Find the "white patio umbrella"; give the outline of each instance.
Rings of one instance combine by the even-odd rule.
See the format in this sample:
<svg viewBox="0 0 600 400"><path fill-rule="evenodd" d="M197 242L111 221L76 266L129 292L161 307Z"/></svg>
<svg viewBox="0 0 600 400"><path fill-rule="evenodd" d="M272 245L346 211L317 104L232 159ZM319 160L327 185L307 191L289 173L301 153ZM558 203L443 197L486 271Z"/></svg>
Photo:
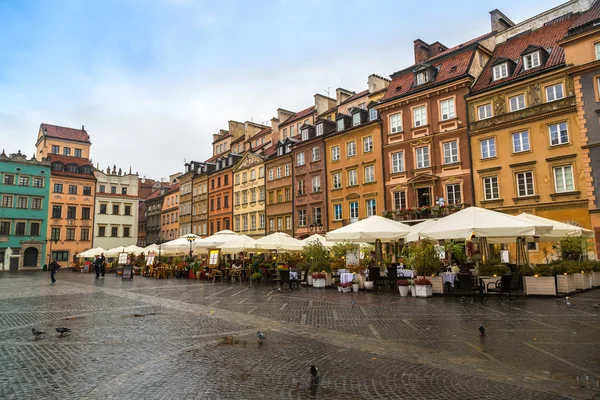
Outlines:
<svg viewBox="0 0 600 400"><path fill-rule="evenodd" d="M158 253L159 251L159 246L156 244L152 244L144 248L143 249L143 253L147 255L148 254L151 252L155 252Z"/></svg>
<svg viewBox="0 0 600 400"><path fill-rule="evenodd" d="M117 257L119 253L126 252L126 247L122 246L118 246L120 247L113 248L106 251L105 254L106 257Z"/></svg>
<svg viewBox="0 0 600 400"><path fill-rule="evenodd" d="M255 247L258 249L266 250L289 251L302 251L304 244L302 241L296 239L285 233L281 232L277 232L256 240Z"/></svg>
<svg viewBox="0 0 600 400"><path fill-rule="evenodd" d="M79 258L93 258L94 256L102 254L107 252L108 251L100 247L96 248L93 248L80 253L76 256Z"/></svg>
<svg viewBox="0 0 600 400"><path fill-rule="evenodd" d="M346 240L356 242L374 243L378 238L383 242L390 242L403 238L412 231L411 227L403 223L379 216L372 216L367 218L335 230L327 233L326 238L330 241L341 241Z"/></svg>
<svg viewBox="0 0 600 400"><path fill-rule="evenodd" d="M314 234L314 235L308 237L300 241L303 242L305 246L306 245L312 242L319 241L317 242L321 243L324 247L329 248L333 247L336 243L335 242L327 241L327 239L323 236L318 234Z"/></svg>
<svg viewBox="0 0 600 400"><path fill-rule="evenodd" d="M235 238L221 245L217 247L224 253L235 254L255 249L256 240L246 235L240 235Z"/></svg>
<svg viewBox="0 0 600 400"><path fill-rule="evenodd" d="M567 236L577 236L590 237L594 236L594 232L591 230L569 224L538 216L526 213L518 214L517 218L530 222L551 225L553 228L551 232L547 234L539 235L539 241L552 241Z"/></svg>
<svg viewBox="0 0 600 400"><path fill-rule="evenodd" d="M230 230L223 230L214 234L203 239L196 240L194 248L198 251L204 251L208 249L213 249L235 239L240 235Z"/></svg>
<svg viewBox="0 0 600 400"><path fill-rule="evenodd" d="M414 242L418 241L421 237L419 233L419 231L428 227L437 221L437 219L430 219L419 223L412 226L412 232L407 235L406 237L406 241L409 242Z"/></svg>
<svg viewBox="0 0 600 400"><path fill-rule="evenodd" d="M511 238L537 236L552 232L552 226L548 224L534 223L503 213L477 207L469 207L455 213L440 219L429 226L419 231L419 235L436 240L453 239L467 239L474 235L478 237L493 238Z"/></svg>
<svg viewBox="0 0 600 400"><path fill-rule="evenodd" d="M144 249L135 245L130 245L125 248L125 251L128 253L132 253L137 255L143 252Z"/></svg>

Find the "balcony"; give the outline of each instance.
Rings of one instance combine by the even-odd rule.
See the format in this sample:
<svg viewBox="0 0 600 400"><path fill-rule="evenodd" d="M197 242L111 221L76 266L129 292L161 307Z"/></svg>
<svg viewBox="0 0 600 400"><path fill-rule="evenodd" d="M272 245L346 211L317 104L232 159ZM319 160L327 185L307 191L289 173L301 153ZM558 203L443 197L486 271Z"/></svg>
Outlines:
<svg viewBox="0 0 600 400"><path fill-rule="evenodd" d="M387 218L402 222L411 222L416 223L433 218L441 218L454 213L470 206L471 205L462 203L461 204L438 206L429 206L410 208L406 208L398 210L385 211L381 214Z"/></svg>

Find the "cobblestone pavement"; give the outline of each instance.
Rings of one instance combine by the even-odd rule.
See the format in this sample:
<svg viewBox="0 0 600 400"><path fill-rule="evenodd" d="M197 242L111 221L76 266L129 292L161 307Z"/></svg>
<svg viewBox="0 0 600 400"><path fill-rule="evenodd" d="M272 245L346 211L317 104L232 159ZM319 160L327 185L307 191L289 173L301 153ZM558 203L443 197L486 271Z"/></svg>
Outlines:
<svg viewBox="0 0 600 400"><path fill-rule="evenodd" d="M372 399L558 399L563 398L600 399L600 314L590 306L600 302L600 289L571 297L575 307L565 307L564 300L521 297L511 302L491 298L485 302L457 297L437 297L428 299L400 298L397 291L374 293L339 293L335 290L306 288L279 292L268 285L216 284L179 279L163 280L136 277L132 282L111 276L96 281L92 275L60 271L56 285L50 285L47 273L0 273L0 399L58 398L105 399ZM308 372L309 363L316 364L321 378L317 386L311 383ZM257 344L255 333L260 329L268 337L263 346ZM31 327L48 332L38 340L32 338ZM61 337L53 329L62 325L73 331ZM479 338L478 325L486 326L486 338Z"/></svg>

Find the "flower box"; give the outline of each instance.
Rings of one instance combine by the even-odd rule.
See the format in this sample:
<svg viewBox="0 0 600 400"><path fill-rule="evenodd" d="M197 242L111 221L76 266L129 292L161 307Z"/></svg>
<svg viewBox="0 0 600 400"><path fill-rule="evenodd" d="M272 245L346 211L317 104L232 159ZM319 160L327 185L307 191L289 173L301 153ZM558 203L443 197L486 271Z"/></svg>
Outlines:
<svg viewBox="0 0 600 400"><path fill-rule="evenodd" d="M566 294L574 292L576 289L575 283L575 279L573 274L569 274L565 275L556 275L557 285L557 290L559 294Z"/></svg>
<svg viewBox="0 0 600 400"><path fill-rule="evenodd" d="M351 291L351 287L343 287L342 290L343 293L347 293Z"/></svg>
<svg viewBox="0 0 600 400"><path fill-rule="evenodd" d="M443 277L441 276L427 276L429 277L425 277L431 282L432 292L432 293L439 294L443 294L444 292ZM423 276L418 277L423 279Z"/></svg>
<svg viewBox="0 0 600 400"><path fill-rule="evenodd" d="M588 273L575 273L574 276L575 285L576 289L581 290L590 289L591 287L591 280L592 274Z"/></svg>
<svg viewBox="0 0 600 400"><path fill-rule="evenodd" d="M409 286L398 286L398 289L401 297L407 297L409 293Z"/></svg>
<svg viewBox="0 0 600 400"><path fill-rule="evenodd" d="M556 296L556 291L555 276L541 276L537 277L533 276L525 276L523 281L525 294L528 295L551 295Z"/></svg>
<svg viewBox="0 0 600 400"><path fill-rule="evenodd" d="M313 279L311 275L309 273L307 277L307 282L309 286L313 286Z"/></svg>
<svg viewBox="0 0 600 400"><path fill-rule="evenodd" d="M430 285L415 285L416 291L416 296L419 297L430 297L433 295L432 286Z"/></svg>
<svg viewBox="0 0 600 400"><path fill-rule="evenodd" d="M338 285L337 287L338 291L338 292L342 292L343 287L342 289L342 287Z"/></svg>
<svg viewBox="0 0 600 400"><path fill-rule="evenodd" d="M325 281L327 281L323 278L318 278L320 279L314 279L312 280L314 289L315 288L324 288L325 286Z"/></svg>
<svg viewBox="0 0 600 400"><path fill-rule="evenodd" d="M593 287L597 287L600 286L600 272L598 272L594 271L593 273L592 271L592 285Z"/></svg>

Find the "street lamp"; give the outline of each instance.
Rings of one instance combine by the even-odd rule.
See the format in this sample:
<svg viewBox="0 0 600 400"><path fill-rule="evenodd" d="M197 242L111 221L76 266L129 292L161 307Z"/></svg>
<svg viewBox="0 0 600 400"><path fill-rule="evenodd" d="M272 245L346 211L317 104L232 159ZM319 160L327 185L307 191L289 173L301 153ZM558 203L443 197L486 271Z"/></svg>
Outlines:
<svg viewBox="0 0 600 400"><path fill-rule="evenodd" d="M156 243L159 247L159 260L158 260L160 264L161 256L161 248L162 242L159 238L156 242Z"/></svg>
<svg viewBox="0 0 600 400"><path fill-rule="evenodd" d="M55 246L57 244L59 240L56 238L52 238L48 239L45 239L44 242L46 244L50 243L50 247L48 257L48 263L50 262L52 249L52 243L54 242Z"/></svg>
<svg viewBox="0 0 600 400"><path fill-rule="evenodd" d="M188 241L190 245L189 256L191 259L192 255L192 244L195 240L196 239L195 236L190 235L188 236L187 237L187 241Z"/></svg>
<svg viewBox="0 0 600 400"><path fill-rule="evenodd" d="M316 230L316 232L323 232L323 224L321 223L311 223L309 227L311 232L314 230Z"/></svg>

